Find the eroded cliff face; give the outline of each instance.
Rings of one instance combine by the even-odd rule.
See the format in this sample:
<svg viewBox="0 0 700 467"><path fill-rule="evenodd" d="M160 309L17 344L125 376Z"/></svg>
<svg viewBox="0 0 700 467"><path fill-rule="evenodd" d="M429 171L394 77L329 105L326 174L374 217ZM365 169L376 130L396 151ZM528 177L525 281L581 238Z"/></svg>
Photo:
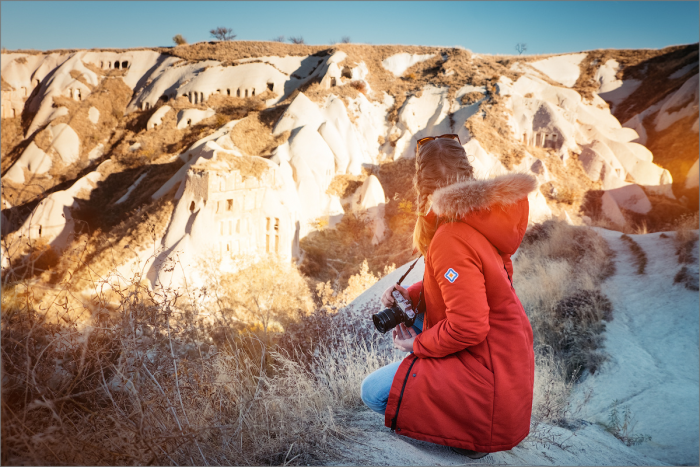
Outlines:
<svg viewBox="0 0 700 467"><path fill-rule="evenodd" d="M558 215L575 222L602 222L623 230L643 223L655 229L697 210L698 168L698 44L655 50L603 50L555 56L492 57L457 48L341 45L328 47L249 42L228 42L143 50L84 50L2 54L2 136L3 268L13 269L38 246L64 252L82 241L96 250L89 259L98 269L128 272L139 264L151 282L196 280L196 274L185 273L204 255L213 255L223 264L238 254L277 254L306 264L333 240L360 235L332 253L350 264L361 254L382 255L381 264L406 260L415 201L411 181L416 140L427 135L458 133L479 178L515 171L534 172L541 186L531 199L531 223ZM101 254L107 243L130 245L115 258ZM325 260L306 271L323 281L330 272ZM173 254L188 265L176 273L165 263ZM143 223L154 226L146 236Z"/></svg>

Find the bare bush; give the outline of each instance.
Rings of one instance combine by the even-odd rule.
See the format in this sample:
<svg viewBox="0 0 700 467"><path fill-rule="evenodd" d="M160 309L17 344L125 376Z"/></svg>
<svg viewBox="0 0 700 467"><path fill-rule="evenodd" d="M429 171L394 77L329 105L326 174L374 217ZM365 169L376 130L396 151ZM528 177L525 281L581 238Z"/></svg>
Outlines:
<svg viewBox="0 0 700 467"><path fill-rule="evenodd" d="M301 45L306 45L302 36L297 36L299 37L290 37L289 40L292 44Z"/></svg>
<svg viewBox="0 0 700 467"><path fill-rule="evenodd" d="M11 464L146 464L169 465L219 464L240 465L321 463L337 456L334 445L352 436L352 429L338 427L336 420L348 409L360 404L359 389L363 377L394 359L396 355L377 348L374 333L348 332L339 321L319 321L324 340L313 346L313 353L306 352L302 344L309 336L289 318L290 331L282 347L265 338L254 325L212 305L215 286L179 293L163 287L152 289L137 276L129 280L113 274L94 281L91 298L84 301L69 294L47 306L40 288L27 280L4 285L2 297L2 337L3 369L2 396L3 462ZM79 307L88 311L90 319L77 322ZM297 307L301 325L313 317ZM236 286L252 298L254 286ZM258 303L274 304L257 296Z"/></svg>
<svg viewBox="0 0 700 467"><path fill-rule="evenodd" d="M645 274L646 270L647 260L646 254L636 241L626 234L624 234L619 238L625 243L626 243L632 253L633 257L633 265L637 268L636 273L640 275Z"/></svg>
<svg viewBox="0 0 700 467"><path fill-rule="evenodd" d="M531 227L526 234L514 264L514 286L532 324L536 348L542 346L550 351L567 380L585 370L594 373L606 358L602 350L602 333L605 328L604 321L612 319L611 303L600 291L601 282L614 273L612 253L604 239L587 227L572 226L562 221L551 220L542 224Z"/></svg>
<svg viewBox="0 0 700 467"><path fill-rule="evenodd" d="M347 44L351 43L351 40L349 36L343 36L340 41L340 43Z"/></svg>
<svg viewBox="0 0 700 467"><path fill-rule="evenodd" d="M518 53L518 55L522 55L527 49L527 44L522 42L516 44L515 49Z"/></svg>
<svg viewBox="0 0 700 467"><path fill-rule="evenodd" d="M188 43L186 39L180 34L178 34L174 36L172 40L177 45L185 45Z"/></svg>
<svg viewBox="0 0 700 467"><path fill-rule="evenodd" d="M285 40L285 36L281 35L272 39L273 42L283 43Z"/></svg>
<svg viewBox="0 0 700 467"><path fill-rule="evenodd" d="M237 37L231 28L222 27L218 27L209 31L210 35L216 39L220 41L231 41Z"/></svg>

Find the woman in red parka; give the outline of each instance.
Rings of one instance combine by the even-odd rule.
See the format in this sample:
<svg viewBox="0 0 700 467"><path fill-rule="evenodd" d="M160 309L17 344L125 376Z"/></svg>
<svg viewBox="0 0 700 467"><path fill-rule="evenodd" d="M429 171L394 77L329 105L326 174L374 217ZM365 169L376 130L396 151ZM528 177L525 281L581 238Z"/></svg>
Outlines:
<svg viewBox="0 0 700 467"><path fill-rule="evenodd" d="M421 332L419 318L415 326L408 328L401 324L393 330L394 346L411 353L401 362L386 366L369 375L362 384L362 399L370 408L385 415L385 425L400 435L449 446L455 451L473 458L483 457L487 453L512 449L529 434L534 382L533 330L512 285L513 270L510 258L520 244L527 226L529 204L527 194L537 188L535 178L526 174L509 174L486 180L476 180L465 152L456 135L444 135L418 143L414 184L417 191L419 215L414 232L413 245L425 256L424 280L407 288L393 286L384 293L382 301L385 306L393 305L392 291L396 288L418 308L421 292L425 307Z"/></svg>

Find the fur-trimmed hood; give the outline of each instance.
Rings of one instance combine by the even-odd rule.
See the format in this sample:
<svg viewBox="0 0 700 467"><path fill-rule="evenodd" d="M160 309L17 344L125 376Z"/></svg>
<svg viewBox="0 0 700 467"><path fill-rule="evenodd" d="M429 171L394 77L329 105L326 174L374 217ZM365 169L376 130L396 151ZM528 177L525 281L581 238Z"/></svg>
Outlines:
<svg viewBox="0 0 700 467"><path fill-rule="evenodd" d="M502 253L511 254L516 251L525 233L529 211L527 195L538 187L534 176L520 173L499 176L492 179L463 181L435 190L431 210L439 216L458 218L480 232Z"/></svg>
<svg viewBox="0 0 700 467"><path fill-rule="evenodd" d="M470 212L485 209L490 209L495 206L499 205L504 207L515 203L537 188L537 182L534 176L520 173L499 176L492 179L480 180L473 179L456 183L436 190L433 196L431 209L439 216L462 217Z"/></svg>

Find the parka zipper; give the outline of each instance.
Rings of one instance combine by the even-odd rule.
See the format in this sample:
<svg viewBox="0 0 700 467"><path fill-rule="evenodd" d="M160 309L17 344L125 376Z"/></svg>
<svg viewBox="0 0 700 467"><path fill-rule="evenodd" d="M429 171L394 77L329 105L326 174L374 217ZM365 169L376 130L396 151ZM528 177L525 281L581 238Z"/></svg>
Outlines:
<svg viewBox="0 0 700 467"><path fill-rule="evenodd" d="M411 370L413 366L417 360L417 356L411 363L407 372L402 388L397 406L395 415L392 420L391 425L391 430L394 431L396 427L398 415L407 381L411 374Z"/></svg>
<svg viewBox="0 0 700 467"><path fill-rule="evenodd" d="M504 263L504 269L506 273L510 283L511 283L511 287L513 288L512 279L511 279L507 269Z"/></svg>

